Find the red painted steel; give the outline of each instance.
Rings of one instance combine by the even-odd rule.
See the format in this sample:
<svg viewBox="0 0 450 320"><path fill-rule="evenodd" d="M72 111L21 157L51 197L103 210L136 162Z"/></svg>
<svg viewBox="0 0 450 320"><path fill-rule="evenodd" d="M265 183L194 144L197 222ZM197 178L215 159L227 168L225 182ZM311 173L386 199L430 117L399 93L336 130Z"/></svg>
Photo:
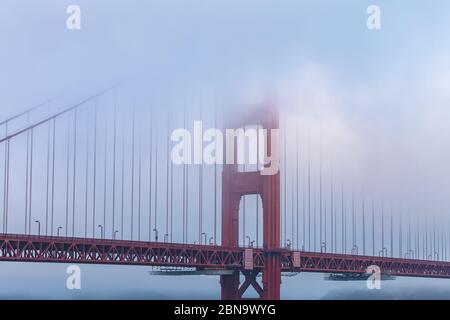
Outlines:
<svg viewBox="0 0 450 320"><path fill-rule="evenodd" d="M263 247L268 250L263 253L266 262L262 271L263 279L263 289L256 292L261 293L260 298L273 300L280 298L281 273L280 254L276 251L270 251L280 247L280 172L272 175L262 175L260 171L250 172L239 172L237 162L237 149L235 142L230 149L225 148L225 156L231 152L235 155L233 164L224 164L222 179L222 246L239 247L239 207L241 199L244 195L257 194L261 196L263 211ZM239 122L229 121L229 129L245 128L245 126L259 126L267 130L266 155L272 157L272 129L279 129L279 121L278 110L270 105L255 108L246 118L240 118ZM222 299L240 299L250 283L255 284L257 273L247 273L243 287L239 288L239 271L233 274L221 276L221 293ZM278 166L278 158L276 163L269 164Z"/></svg>
<svg viewBox="0 0 450 320"><path fill-rule="evenodd" d="M283 272L355 273L363 273L369 265L378 265L383 273L400 276L439 278L450 278L450 262L441 262L435 261L349 255L293 251L281 249L267 251L261 248L253 248L254 271L245 270L244 259L245 248L230 248L219 246L194 245L154 242L110 240L75 238L0 234L0 261L33 262L64 263L94 264L129 265L179 267L194 267L200 269L224 269L240 271L249 279L250 285L258 273L267 267L267 254L275 254L280 257L280 267ZM300 267L294 267L294 256L296 252L300 253Z"/></svg>

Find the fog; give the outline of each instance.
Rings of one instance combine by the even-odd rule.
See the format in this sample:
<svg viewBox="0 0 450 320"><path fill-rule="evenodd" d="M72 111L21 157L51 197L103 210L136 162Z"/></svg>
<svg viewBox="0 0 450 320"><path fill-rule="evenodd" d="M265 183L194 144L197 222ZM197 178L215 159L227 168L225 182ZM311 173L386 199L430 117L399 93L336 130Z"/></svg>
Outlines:
<svg viewBox="0 0 450 320"><path fill-rule="evenodd" d="M155 119L153 123L165 133L156 138L162 151L167 145L165 128L167 113L171 115L171 128L183 127L183 110L188 110L188 128L203 114L209 127L213 125L211 111L218 107L220 116L235 109L270 101L280 108L281 126L287 132L287 170L295 170L297 147L300 155L301 191L305 188L308 156L312 164L313 189L317 191L321 164L324 184L329 186L332 177L338 194L342 185L346 195L346 207L350 205L350 193L354 191L358 208L364 198L368 205L374 200L377 218L383 209L388 220L392 211L396 231L400 215L416 227L437 225L440 232L450 232L449 167L450 154L448 121L450 117L448 84L450 77L448 3L443 0L427 4L378 1L382 14L382 30L372 32L366 28L366 8L372 2L347 0L339 3L324 1L111 1L105 0L53 1L4 0L0 8L0 119L4 119L48 99L54 99L34 115L38 119L77 102L120 82L118 97L119 114L124 124L119 125L119 144L130 126L133 104L141 116L137 123L145 144L150 109ZM1 263L0 281L5 284L0 291L2 297L103 298L113 297L178 298L190 296L197 278L183 278L184 290L178 288L177 279L149 276L147 268L82 266L86 284L78 295L65 289L65 266ZM283 280L283 298L372 298L362 283L324 282L321 275L304 274ZM446 287L448 281L404 278L385 283L386 290L373 294L380 298L414 298L441 295L436 286ZM16 181L13 190L23 190L25 137L19 137L14 152L17 158L12 174ZM191 294L201 298L219 298L218 278L201 278L203 285ZM75 3L81 7L81 30L66 29L66 6ZM80 142L93 131L90 101L80 114ZM288 199L282 207L290 220L296 201L304 202L300 195L291 199L291 188L295 183L293 176L287 175ZM22 193L11 197L12 210L17 209L11 223L18 228L23 224ZM65 156L61 137L56 160L58 178L64 179ZM115 95L108 93L98 101L101 111L111 111ZM212 235L212 215L206 215L205 230ZM380 234L377 226L375 255L380 249ZM98 129L111 139L111 132L101 124ZM43 204L43 188L33 196ZM61 132L70 121L68 117L58 124ZM298 236L284 229L285 236L293 240ZM79 162L84 158L84 147L78 149ZM46 154L42 153L34 161L44 163ZM196 166L192 172L192 187L197 179ZM45 172L37 172L36 181L44 179ZM196 239L197 228L193 226L191 242ZM180 237L180 226L175 226L175 238ZM33 220L44 216L42 207L36 215ZM40 134L44 142L47 132L45 127ZM63 208L64 202L61 196L56 205ZM298 246L305 245L301 237L312 236L301 234ZM83 208L84 200L78 200L76 207ZM204 206L211 208L211 199L207 198ZM64 224L62 215L55 225ZM247 216L250 226L255 216ZM246 207L253 211L253 200ZM247 234L255 239L254 229ZM362 233L358 231L356 237L361 241ZM18 129L26 124L16 123ZM99 145L106 140L100 136ZM127 189L125 198L131 198ZM161 191L161 204L165 201Z"/></svg>

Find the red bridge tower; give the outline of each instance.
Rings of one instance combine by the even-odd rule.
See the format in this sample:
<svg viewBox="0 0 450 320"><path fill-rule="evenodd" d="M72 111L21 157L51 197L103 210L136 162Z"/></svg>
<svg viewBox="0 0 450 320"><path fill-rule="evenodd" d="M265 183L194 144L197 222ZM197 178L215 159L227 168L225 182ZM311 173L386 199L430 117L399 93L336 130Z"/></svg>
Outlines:
<svg viewBox="0 0 450 320"><path fill-rule="evenodd" d="M279 170L274 175L262 175L260 171L248 172L238 172L238 164L224 164L222 176L222 246L229 247L239 247L239 208L241 197L245 195L260 195L263 209L263 242L265 266L262 270L257 269L244 271L245 280L241 285L238 269L231 275L221 275L221 299L241 299L245 291L251 286L255 289L261 299L280 299L281 271L280 253L277 251L280 247L280 175ZM233 121L228 129L236 129L252 125L261 127L267 130L266 148L268 156L272 155L272 129L279 129L279 118L278 111L275 107L267 105L255 110L240 122ZM263 284L262 288L256 280L258 273L262 272Z"/></svg>

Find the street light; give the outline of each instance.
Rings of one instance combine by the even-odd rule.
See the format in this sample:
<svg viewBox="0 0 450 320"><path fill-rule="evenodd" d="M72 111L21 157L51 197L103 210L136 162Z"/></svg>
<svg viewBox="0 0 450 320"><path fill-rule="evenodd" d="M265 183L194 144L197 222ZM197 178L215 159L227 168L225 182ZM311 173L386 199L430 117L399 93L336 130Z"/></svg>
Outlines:
<svg viewBox="0 0 450 320"><path fill-rule="evenodd" d="M209 245L214 245L214 241L213 243L214 237L210 237L209 240Z"/></svg>
<svg viewBox="0 0 450 320"><path fill-rule="evenodd" d="M291 247L291 241L292 240L288 239L286 241L286 246L289 250Z"/></svg>
<svg viewBox="0 0 450 320"><path fill-rule="evenodd" d="M321 252L326 252L326 243L324 240L321 245Z"/></svg>
<svg viewBox="0 0 450 320"><path fill-rule="evenodd" d="M255 240L254 240L250 242L250 247L254 247Z"/></svg>
<svg viewBox="0 0 450 320"><path fill-rule="evenodd" d="M250 245L251 241L250 236L248 236L247 234L246 239L248 239L248 245L250 248Z"/></svg>
<svg viewBox="0 0 450 320"><path fill-rule="evenodd" d="M115 241L116 237L116 234L120 232L117 230L115 230L113 234L113 238Z"/></svg>
<svg viewBox="0 0 450 320"><path fill-rule="evenodd" d="M204 232L200 235L204 236L204 242L206 246L207 243L207 234Z"/></svg>
<svg viewBox="0 0 450 320"><path fill-rule="evenodd" d="M41 221L37 220L34 222L38 224L38 236L40 236L40 222Z"/></svg>
<svg viewBox="0 0 450 320"><path fill-rule="evenodd" d="M155 227L153 230L155 233L155 242L158 242L158 231Z"/></svg>
<svg viewBox="0 0 450 320"><path fill-rule="evenodd" d="M62 226L58 226L57 231L57 235L59 238L60 234L60 230L62 229Z"/></svg>
<svg viewBox="0 0 450 320"><path fill-rule="evenodd" d="M435 251L434 254L435 252L435 259L439 261L439 253Z"/></svg>
<svg viewBox="0 0 450 320"><path fill-rule="evenodd" d="M99 229L100 227L101 235L101 239L103 239L103 226L99 224L98 227Z"/></svg>
<svg viewBox="0 0 450 320"><path fill-rule="evenodd" d="M170 234L166 233L164 235L164 241L165 243L169 241L168 240L169 235Z"/></svg>

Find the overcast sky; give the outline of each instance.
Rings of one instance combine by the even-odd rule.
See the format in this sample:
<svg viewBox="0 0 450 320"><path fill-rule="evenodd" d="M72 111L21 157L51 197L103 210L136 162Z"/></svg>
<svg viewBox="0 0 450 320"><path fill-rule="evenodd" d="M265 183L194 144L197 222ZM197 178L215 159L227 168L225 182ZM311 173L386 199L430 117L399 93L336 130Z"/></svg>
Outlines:
<svg viewBox="0 0 450 320"><path fill-rule="evenodd" d="M113 84L133 79L140 79L139 90L156 91L163 110L164 99L173 102L174 96L195 99L213 92L223 108L228 107L227 102L242 105L274 100L282 110L282 119L290 129L296 124L301 128L302 146L313 145L313 158L321 152L328 170L333 162L338 178L392 207L416 218L435 217L449 226L450 153L448 121L450 117L450 92L448 88L450 77L450 3L444 0L431 2L407 1L274 1L264 0L228 1L56 0L3 0L0 6L0 120L55 96L61 105L80 100ZM149 277L147 268L86 267L86 284L83 297L158 296L173 297L177 279ZM18 296L72 296L64 290L65 279L64 266L0 264L0 294L6 297L9 291ZM283 295L287 298L319 298L331 294L338 289L364 289L363 284L336 284L322 281L321 276L302 275L283 281ZM394 293L435 285L435 281L406 279L388 284ZM66 29L66 7L75 3L81 7L81 30L75 31ZM381 30L371 31L366 28L366 9L372 3L381 7ZM195 290L198 297L218 297L218 279L214 278ZM194 280L186 278L186 293L192 289Z"/></svg>

